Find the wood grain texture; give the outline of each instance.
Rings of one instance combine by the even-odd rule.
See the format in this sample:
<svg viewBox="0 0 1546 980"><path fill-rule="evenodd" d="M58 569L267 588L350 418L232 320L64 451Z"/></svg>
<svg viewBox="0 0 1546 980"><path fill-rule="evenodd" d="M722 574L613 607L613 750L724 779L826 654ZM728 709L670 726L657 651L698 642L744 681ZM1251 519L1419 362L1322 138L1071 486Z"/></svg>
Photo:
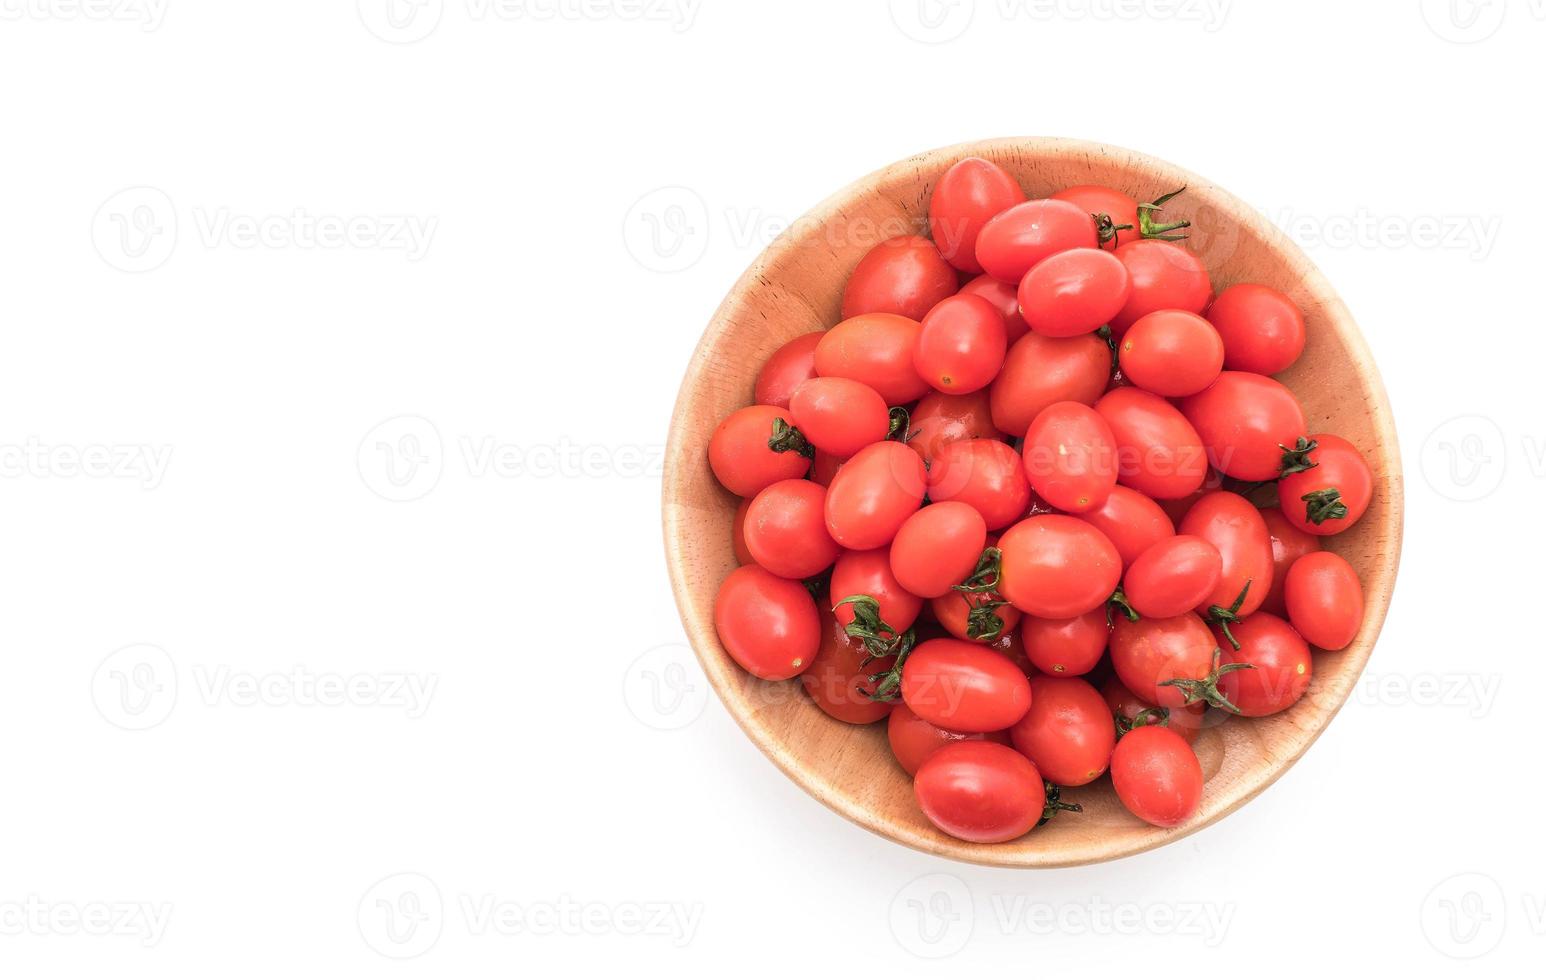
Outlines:
<svg viewBox="0 0 1546 980"><path fill-rule="evenodd" d="M1390 406L1371 356L1346 306L1299 249L1255 211L1202 177L1134 151L1089 142L1044 138L1005 138L946 147L908 158L856 182L822 202L763 252L732 289L712 319L688 367L671 422L663 489L663 527L670 578L686 631L712 686L743 730L775 764L816 799L859 825L914 848L959 860L999 866L1058 867L1115 859L1177 840L1235 810L1271 784L1305 752L1344 703L1371 653L1394 587L1402 539L1402 476ZM1184 825L1168 830L1145 825L1122 809L1106 778L1064 794L1085 807L1083 814L1066 814L1012 843L982 846L955 840L932 828L915 803L910 780L890 758L884 723L856 728L831 719L807 700L797 681L770 683L748 677L723 651L713 625L713 602L719 584L735 565L730 530L736 500L716 483L706 462L706 444L716 424L734 409L750 403L755 375L766 357L792 337L836 324L843 283L869 246L899 233L927 233L927 204L934 182L952 163L971 154L991 159L1015 175L1032 198L1083 182L1110 185L1143 200L1185 184L1189 190L1170 210L1193 221L1188 246L1205 262L1216 290L1240 281L1265 283L1286 292L1305 312L1309 340L1301 360L1281 376L1303 403L1311 431L1336 431L1365 453L1375 474L1375 497L1361 522L1324 544L1352 562L1364 584L1368 609L1360 634L1344 652L1315 652L1313 682L1306 696L1289 711L1268 719L1231 719L1199 737L1198 750L1207 778L1201 810Z"/></svg>

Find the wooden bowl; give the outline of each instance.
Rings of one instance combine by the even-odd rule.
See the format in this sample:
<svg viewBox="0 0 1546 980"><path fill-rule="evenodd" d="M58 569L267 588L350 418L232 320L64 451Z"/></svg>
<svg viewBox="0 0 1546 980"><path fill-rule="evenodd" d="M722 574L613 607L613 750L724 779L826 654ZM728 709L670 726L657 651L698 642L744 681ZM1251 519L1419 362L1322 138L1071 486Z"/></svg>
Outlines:
<svg viewBox="0 0 1546 980"><path fill-rule="evenodd" d="M1303 754L1343 704L1367 661L1386 614L1397 570L1402 530L1402 483L1395 429L1386 395L1368 349L1345 305L1300 250L1254 210L1202 177L1134 151L1066 139L1010 138L963 144L918 154L864 178L823 201L767 248L734 286L710 322L689 364L672 419L663 487L664 538L671 581L686 631L711 684L746 734L784 772L820 802L869 830L926 852L980 864L1049 867L1085 864L1130 855L1179 839L1225 816L1265 789ZM1302 358L1280 378L1300 397L1311 431L1337 431L1363 451L1375 474L1375 496L1366 514L1351 530L1323 541L1357 568L1366 593L1366 617L1357 639L1342 652L1315 652L1313 684L1289 711L1264 719L1232 718L1198 737L1198 751L1208 781L1196 816L1173 830L1150 827L1125 812L1107 779L1065 792L1065 799L1083 804L1084 814L1064 814L1014 842L981 846L947 837L928 823L915 802L910 780L890 756L884 723L853 727L829 718L806 697L797 681L766 683L747 676L722 649L713 624L716 588L736 565L730 535L736 499L716 483L707 462L706 446L716 424L733 410L751 403L754 379L762 362L783 343L798 335L836 324L845 279L871 245L894 234L927 233L927 207L934 181L953 163L972 154L992 160L1016 176L1031 198L1085 182L1109 185L1143 200L1186 184L1188 190L1166 212L1193 220L1188 247L1202 258L1217 289L1238 282L1266 283L1295 299L1307 318L1308 342Z"/></svg>

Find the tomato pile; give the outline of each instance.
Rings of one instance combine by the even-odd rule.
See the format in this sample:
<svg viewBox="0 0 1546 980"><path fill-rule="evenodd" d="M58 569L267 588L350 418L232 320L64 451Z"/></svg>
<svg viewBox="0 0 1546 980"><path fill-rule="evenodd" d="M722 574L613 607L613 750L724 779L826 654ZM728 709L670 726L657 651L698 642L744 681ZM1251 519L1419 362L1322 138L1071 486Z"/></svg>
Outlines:
<svg viewBox="0 0 1546 980"><path fill-rule="evenodd" d="M1360 450L1338 435L1312 431L1293 392L1273 378L1301 355L1305 318L1287 296L1265 285L1238 282L1218 291L1184 241L1188 221L1167 219L1180 190L1142 203L1113 188L1082 185L1030 200L1012 176L989 160L960 160L936 182L929 208L931 238L910 235L883 241L867 253L847 281L837 325L790 340L762 365L751 406L734 411L714 432L707 451L713 474L740 501L732 534L739 565L720 586L715 623L727 653L752 676L773 681L797 678L816 705L840 722L885 723L896 763L912 777L920 810L945 833L976 843L1015 840L1069 805L1060 791L1110 775L1116 795L1137 818L1165 828L1185 822L1199 808L1205 775L1191 745L1202 728L1232 714L1258 718L1290 708L1311 684L1314 648L1338 651L1356 638L1363 616L1363 592L1354 568L1319 542L1360 520L1375 489Z"/></svg>

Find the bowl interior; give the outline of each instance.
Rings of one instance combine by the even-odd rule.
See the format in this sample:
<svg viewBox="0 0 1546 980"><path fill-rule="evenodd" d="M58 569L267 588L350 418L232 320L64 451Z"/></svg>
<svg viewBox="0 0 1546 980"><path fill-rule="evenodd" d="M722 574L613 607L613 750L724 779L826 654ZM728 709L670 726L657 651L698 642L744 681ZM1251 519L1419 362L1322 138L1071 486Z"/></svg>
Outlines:
<svg viewBox="0 0 1546 980"><path fill-rule="evenodd" d="M819 204L759 256L718 309L689 365L672 421L662 496L668 568L686 631L712 685L743 729L782 770L823 803L866 828L921 850L978 863L1013 866L1064 866L1121 857L1179 838L1228 814L1270 784L1306 750L1344 702L1368 658L1388 607L1401 544L1401 475L1395 435L1386 395L1365 344L1344 305L1299 249L1254 211L1200 177L1142 154L1104 145L1057 139L997 139L917 154L858 181ZM1366 515L1354 528L1323 542L1357 568L1366 593L1366 618L1357 639L1340 653L1315 652L1313 681L1306 696L1288 711L1266 719L1233 719L1200 735L1197 747L1207 780L1200 811L1183 826L1166 830L1142 824L1117 802L1108 778L1065 792L1065 799L1084 805L1083 815L1066 814L1012 843L977 846L942 835L923 817L913 798L911 781L890 757L883 723L856 728L831 719L806 698L797 681L770 683L750 678L726 655L714 631L713 604L718 585L735 565L730 529L737 500L717 484L706 462L707 442L718 420L751 401L755 375L766 357L792 337L836 324L845 278L872 244L898 234L927 233L927 206L934 182L953 162L972 154L1006 167L1033 198L1084 182L1116 187L1142 201L1185 184L1188 190L1167 210L1194 222L1186 245L1204 261L1216 289L1244 281L1269 284L1295 299L1307 318L1308 342L1302 359L1280 377L1301 399L1312 432L1335 430L1365 453L1375 475L1375 495Z"/></svg>

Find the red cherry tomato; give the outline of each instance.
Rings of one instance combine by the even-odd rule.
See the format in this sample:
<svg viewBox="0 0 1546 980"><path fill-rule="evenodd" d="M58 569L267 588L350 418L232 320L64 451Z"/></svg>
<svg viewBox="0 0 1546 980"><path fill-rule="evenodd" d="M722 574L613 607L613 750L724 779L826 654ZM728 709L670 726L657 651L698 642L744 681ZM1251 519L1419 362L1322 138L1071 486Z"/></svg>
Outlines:
<svg viewBox="0 0 1546 980"><path fill-rule="evenodd" d="M1373 496L1373 476L1361 453L1345 439L1331 434L1315 434L1308 439L1316 446L1306 454L1311 467L1282 477L1278 484L1280 506L1287 521L1306 533L1321 536L1337 533L1352 525L1366 512Z"/></svg>
<svg viewBox="0 0 1546 980"><path fill-rule="evenodd" d="M1305 418L1297 400L1287 388L1272 378L1244 372L1223 371L1209 388L1181 400L1180 409L1200 436L1213 466L1226 475L1244 481L1262 481L1275 479L1281 471L1285 447L1292 447L1306 432Z"/></svg>
<svg viewBox="0 0 1546 980"><path fill-rule="evenodd" d="M789 409L794 424L816 449L840 458L850 457L869 444L885 439L890 426L889 409L884 399L873 389L863 383L840 377L817 377L802 383L791 396Z"/></svg>
<svg viewBox="0 0 1546 980"><path fill-rule="evenodd" d="M1007 635L1012 635L1022 616L1021 611L1006 603L997 592L971 593L952 591L930 600L931 610L941 626L953 637L974 643L995 644ZM974 609L985 605L989 608L973 620Z"/></svg>
<svg viewBox="0 0 1546 980"><path fill-rule="evenodd" d="M1073 248L1097 248L1098 240L1094 220L1090 214L1065 201L1039 199L1022 202L1001 212L982 227L976 242L976 257L984 271L1002 281L1017 284L1034 265L1051 255Z"/></svg>
<svg viewBox="0 0 1546 980"><path fill-rule="evenodd" d="M942 446L950 442L969 439L986 438L998 439L1001 435L992 422L988 392L980 390L966 395L952 395L931 391L920 399L910 414L908 444L930 465Z"/></svg>
<svg viewBox="0 0 1546 980"><path fill-rule="evenodd" d="M915 623L922 608L923 600L903 587L891 571L888 549L881 548L867 551L846 551L841 554L834 565L829 587L827 606L834 611L838 624L845 627L853 621L855 614L851 604L840 604L844 599L854 596L868 596L877 602L879 619L898 633L904 632Z"/></svg>
<svg viewBox="0 0 1546 980"><path fill-rule="evenodd" d="M802 687L815 703L828 715L846 723L859 725L872 723L886 717L892 710L894 702L872 700L866 692L871 691L870 675L890 669L894 664L894 656L869 661L867 649L861 641L848 635L830 613L823 613L820 647L812 663L800 676Z"/></svg>
<svg viewBox="0 0 1546 980"><path fill-rule="evenodd" d="M815 377L814 351L826 331L816 331L801 335L787 342L771 355L759 371L754 388L754 403L787 409L792 392L803 382Z"/></svg>
<svg viewBox="0 0 1546 980"><path fill-rule="evenodd" d="M1051 514L1027 518L1004 532L999 542L1001 557L1000 591L1013 605L1028 614L1049 620L1076 617L1102 606L1115 589L1121 574L1121 558L1112 542L1095 527L1075 517Z"/></svg>
<svg viewBox="0 0 1546 980"><path fill-rule="evenodd" d="M905 520L921 507L929 475L920 456L900 443L887 441L870 444L844 463L832 479L827 491L825 509L826 525L833 539L844 548L859 550L879 548L889 544Z"/></svg>
<svg viewBox="0 0 1546 980"><path fill-rule="evenodd" d="M1111 629L1103 608L1097 608L1081 615L1069 618L1053 619L1026 616L1022 619L1019 633L1027 659L1038 670L1046 674L1058 676L1086 675L1096 666L1106 649Z"/></svg>
<svg viewBox="0 0 1546 980"><path fill-rule="evenodd" d="M958 501L974 507L984 519L990 531L1005 527L1025 514L1030 502L1030 489L1019 455L1008 445L995 439L974 439L948 443L938 451L928 473L928 495L931 502Z"/></svg>
<svg viewBox="0 0 1546 980"><path fill-rule="evenodd" d="M754 563L754 559L746 543L744 530L745 518L752 499L742 498L738 504L733 520L732 531L732 545L738 564L744 565Z"/></svg>
<svg viewBox="0 0 1546 980"><path fill-rule="evenodd" d="M1261 509L1261 514L1267 526L1273 554L1273 583L1260 608L1281 617L1288 616L1284 598L1284 588L1289 570L1299 558L1320 550L1319 537L1300 530L1288 521L1277 506Z"/></svg>
<svg viewBox="0 0 1546 980"><path fill-rule="evenodd" d="M866 384L876 390L889 405L900 405L915 400L929 390L929 386L917 373L913 366L912 356L922 326L918 321L894 314L876 313L846 319L825 333L817 346L814 359L817 373L822 376L845 377Z"/></svg>
<svg viewBox="0 0 1546 980"><path fill-rule="evenodd" d="M732 658L752 675L765 680L782 680L794 677L809 667L820 646L820 619L814 602L802 583L778 577L757 565L746 565L733 570L721 585L715 602L715 625L721 641Z"/></svg>
<svg viewBox="0 0 1546 980"><path fill-rule="evenodd" d="M982 267L975 255L977 238L982 228L991 218L1026 199L1026 195L1012 176L996 164L978 157L969 157L959 161L943 174L932 191L929 207L930 231L943 257L958 269L971 273L981 273Z"/></svg>
<svg viewBox="0 0 1546 980"><path fill-rule="evenodd" d="M1007 342L1011 345L1028 332L1028 327L1019 311L1018 290L1015 284L1003 282L983 273L959 289L958 295L977 295L991 302L1004 318Z"/></svg>
<svg viewBox="0 0 1546 980"><path fill-rule="evenodd" d="M827 531L824 518L825 489L807 480L784 480L767 487L754 498L748 511L745 526L746 543L756 563L782 578L803 579L817 574L831 565L838 557L840 549Z"/></svg>
<svg viewBox="0 0 1546 980"><path fill-rule="evenodd" d="M1259 609L1271 587L1273 568L1272 549L1265 522L1258 510L1245 497L1226 491L1217 491L1200 498L1178 525L1179 534L1194 535L1212 543L1222 558L1222 573L1211 595L1197 606L1198 611L1205 614L1214 606L1233 611L1236 616L1244 617Z"/></svg>
<svg viewBox="0 0 1546 980"><path fill-rule="evenodd" d="M1171 728L1190 745L1203 727L1207 704L1199 702L1176 708L1162 708L1135 695L1126 688L1116 676L1112 676L1102 685L1101 692L1121 731L1148 724L1154 724Z"/></svg>
<svg viewBox="0 0 1546 980"><path fill-rule="evenodd" d="M1115 745L1115 730L1105 701L1095 688L1081 678L1037 676L1031 679L1032 697L1030 710L1010 729L1011 742L1016 749L1032 761L1045 779L1061 786L1080 786L1092 782L1106 771Z"/></svg>
<svg viewBox="0 0 1546 980"><path fill-rule="evenodd" d="M1169 708L1179 707L1188 701L1187 686L1166 685L1166 681L1205 682L1212 673L1218 644L1203 620L1193 612L1170 618L1142 618L1135 622L1120 616L1114 618L1110 647L1113 668L1125 687L1139 697L1153 704Z"/></svg>
<svg viewBox="0 0 1546 980"><path fill-rule="evenodd" d="M774 434L774 420L782 420L785 426L791 425L789 411L770 406L756 405L737 410L720 423L711 437L708 450L710 466L716 478L730 492L742 497L751 497L777 481L802 477L810 467L810 460L796 450L776 451L768 445Z"/></svg>
<svg viewBox="0 0 1546 980"><path fill-rule="evenodd" d="M972 574L986 544L987 528L982 516L970 505L956 501L944 501L923 508L904 521L890 547L889 562L897 581L910 592L920 597L931 598L945 595Z"/></svg>
<svg viewBox="0 0 1546 980"><path fill-rule="evenodd" d="M1022 453L1026 475L1032 490L1053 508L1071 513L1083 513L1103 506L1117 481L1115 440L1111 428L1102 416L1085 404L1069 401L1053 404L1039 413L1027 431Z"/></svg>
<svg viewBox="0 0 1546 980"><path fill-rule="evenodd" d="M942 727L961 732L990 732L1008 728L1021 718L1030 705L1032 696L1027 678L1009 659L980 645L951 638L928 640L915 647L904 663L901 684L902 697L910 709L924 719Z"/></svg>
<svg viewBox="0 0 1546 980"><path fill-rule="evenodd" d="M1223 344L1214 328L1199 315L1179 310L1162 310L1145 315L1133 323L1125 333L1119 346L1119 360L1123 374L1136 386L1165 397L1179 397L1194 394L1208 387L1219 375L1224 359Z"/></svg>
<svg viewBox="0 0 1546 980"><path fill-rule="evenodd" d="M1161 541L1146 551L1127 569L1123 587L1128 604L1143 617L1170 618L1191 611L1214 593L1222 573L1222 557L1214 545L1199 537L1182 534Z"/></svg>
<svg viewBox="0 0 1546 980"><path fill-rule="evenodd" d="M1357 573L1345 559L1331 552L1314 552L1301 557L1288 571L1284 596L1289 619L1294 628L1310 643L1325 650L1341 650L1354 640L1362 625L1364 610L1363 592Z"/></svg>
<svg viewBox="0 0 1546 980"><path fill-rule="evenodd" d="M1172 522L1180 522L1198 499L1222 488L1224 479L1223 475L1209 467L1200 486L1189 494L1183 497L1156 501ZM820 461L820 453L816 463Z"/></svg>
<svg viewBox="0 0 1546 980"><path fill-rule="evenodd" d="M1222 674L1219 680L1219 691L1246 717L1261 717L1285 710L1300 699L1309 686L1312 674L1311 654L1308 645L1288 623L1268 613L1257 613L1233 624L1232 632L1241 649L1235 650L1215 627L1216 638L1223 653L1221 664L1248 664L1250 669L1241 669Z"/></svg>
<svg viewBox="0 0 1546 980"><path fill-rule="evenodd" d="M896 701L890 713L887 728L889 746L898 763L909 776L914 775L922 764L939 748L957 741L978 741L985 740L1008 746L1009 740L1007 732L973 733L956 732L941 728L920 718L902 702Z"/></svg>
<svg viewBox="0 0 1546 980"><path fill-rule="evenodd" d="M1133 387L1121 387L1108 392L1093 406L1111 428L1117 454L1118 482L1155 499L1172 499L1186 496L1198 488L1207 474L1208 460L1198 433L1179 410L1159 396Z"/></svg>
<svg viewBox="0 0 1546 980"><path fill-rule="evenodd" d="M830 485L832 479L846 459L816 450L807 479L825 487Z"/></svg>
<svg viewBox="0 0 1546 980"><path fill-rule="evenodd" d="M999 431L1019 437L1040 412L1055 402L1073 401L1093 406L1105 391L1111 372L1110 348L1095 334L1071 338L1053 338L1031 333L1024 336L1009 349L999 376L990 387L990 401L993 424Z"/></svg>
<svg viewBox="0 0 1546 980"><path fill-rule="evenodd" d="M1147 725L1132 730L1117 743L1111 759L1112 782L1118 797L1126 808L1141 820L1159 827L1175 827L1196 813L1201 801L1203 778L1200 764L1194 752L1184 739L1167 727Z"/></svg>
<svg viewBox="0 0 1546 980"><path fill-rule="evenodd" d="M1084 520L1093 525L1110 539L1117 549L1125 570L1141 554L1156 543L1174 534L1174 524L1160 504L1144 494L1119 484L1114 487L1102 506L1080 515Z"/></svg>
<svg viewBox="0 0 1546 980"><path fill-rule="evenodd" d="M1070 202L1096 217L1104 215L1109 219L1109 238L1100 242L1100 249L1113 250L1119 245L1139 239L1137 200L1117 190L1099 185L1078 185L1058 191L1050 196L1054 199ZM1101 226L1097 223L1098 232Z"/></svg>
<svg viewBox="0 0 1546 980"><path fill-rule="evenodd" d="M1007 340L1003 317L991 302L979 296L955 295L942 300L923 317L921 330L913 356L916 372L938 391L954 394L964 394L985 388L998 373L1007 349Z"/></svg>
<svg viewBox="0 0 1546 980"><path fill-rule="evenodd" d="M1045 805L1044 782L1033 764L1012 748L986 741L956 741L937 750L920 766L914 781L914 792L924 815L942 831L960 839L978 843L999 843L1023 836L1039 822Z"/></svg>
<svg viewBox="0 0 1546 980"><path fill-rule="evenodd" d="M1302 312L1285 294L1265 285L1245 283L1231 286L1222 291L1207 310L1206 316L1221 336L1225 351L1225 368L1274 375L1292 365L1301 354L1306 340L1306 330Z"/></svg>
<svg viewBox="0 0 1546 980"><path fill-rule="evenodd" d="M1131 287L1126 267L1110 253L1093 248L1076 248L1049 256L1031 268L1020 281L1017 296L1022 316L1030 329L1045 336L1068 337L1089 333L1108 323L1125 306Z"/></svg>
<svg viewBox="0 0 1546 980"><path fill-rule="evenodd" d="M1114 334L1120 336L1142 316L1159 310L1174 309L1200 314L1207 305L1211 294L1211 285L1206 271L1198 259L1182 247L1159 240L1136 240L1120 246L1114 253L1126 266L1131 282L1130 294L1122 309L1110 322Z"/></svg>
<svg viewBox="0 0 1546 980"><path fill-rule="evenodd" d="M956 272L929 240L920 236L901 236L880 242L863 257L849 278L842 297L841 318L846 319L872 313L895 314L917 321L937 303L955 292L958 284Z"/></svg>

